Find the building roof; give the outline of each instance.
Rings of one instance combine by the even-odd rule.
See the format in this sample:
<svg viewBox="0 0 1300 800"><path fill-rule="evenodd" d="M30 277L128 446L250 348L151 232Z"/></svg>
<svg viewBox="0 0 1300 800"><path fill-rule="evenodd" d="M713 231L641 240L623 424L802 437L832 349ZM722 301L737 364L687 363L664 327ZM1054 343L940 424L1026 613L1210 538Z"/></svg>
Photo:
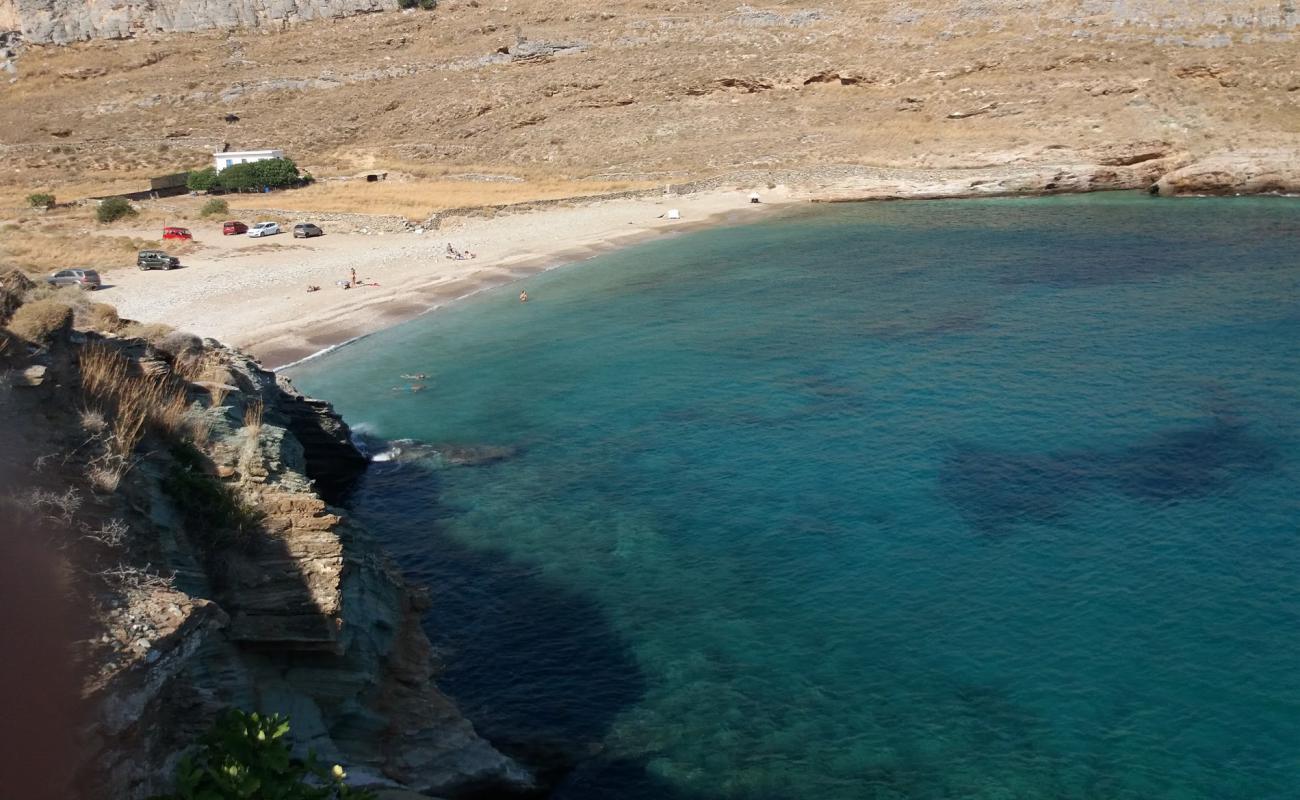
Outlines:
<svg viewBox="0 0 1300 800"><path fill-rule="evenodd" d="M283 151L279 148L263 148L265 149L235 150L223 151L214 153L215 156L232 156L249 155L279 152Z"/></svg>

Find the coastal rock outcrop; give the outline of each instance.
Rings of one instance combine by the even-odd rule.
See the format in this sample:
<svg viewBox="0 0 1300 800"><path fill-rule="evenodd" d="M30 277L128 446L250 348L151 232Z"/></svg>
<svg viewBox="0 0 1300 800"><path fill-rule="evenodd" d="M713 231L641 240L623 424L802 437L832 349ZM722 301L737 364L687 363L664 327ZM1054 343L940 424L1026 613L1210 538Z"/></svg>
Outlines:
<svg viewBox="0 0 1300 800"><path fill-rule="evenodd" d="M37 44L61 44L90 39L121 39L152 32L190 32L208 29L252 28L257 29L279 29L303 21L397 9L397 0L162 0L158 2L99 0L0 0L0 22L20 30L25 42Z"/></svg>
<svg viewBox="0 0 1300 800"><path fill-rule="evenodd" d="M1251 151L1220 154L1201 159L1163 175L1151 187L1152 192L1164 195L1219 195L1275 193L1280 194L1300 194L1300 156L1293 152L1283 151Z"/></svg>
<svg viewBox="0 0 1300 800"><path fill-rule="evenodd" d="M41 452L63 452L59 472L31 490L10 487L4 500L63 537L69 572L77 575L88 621L75 649L85 672L78 762L66 777L87 797L146 798L170 791L175 764L187 748L229 706L289 715L295 747L348 766L353 781L448 796L466 788L504 793L533 789L532 773L485 742L436 684L439 663L421 624L431 604L427 593L410 585L367 531L324 497L326 484L340 491L367 463L351 443L349 429L328 404L307 398L240 352L174 332L151 340L89 330L58 330L40 340L21 341L7 331L0 378L7 387L38 365L46 378L28 390L0 392L0 410L7 418L40 419L27 440L8 436L0 466L15 471ZM127 466L112 471L127 397L145 397L149 431L121 456ZM112 382L117 400L104 401L105 382Z"/></svg>

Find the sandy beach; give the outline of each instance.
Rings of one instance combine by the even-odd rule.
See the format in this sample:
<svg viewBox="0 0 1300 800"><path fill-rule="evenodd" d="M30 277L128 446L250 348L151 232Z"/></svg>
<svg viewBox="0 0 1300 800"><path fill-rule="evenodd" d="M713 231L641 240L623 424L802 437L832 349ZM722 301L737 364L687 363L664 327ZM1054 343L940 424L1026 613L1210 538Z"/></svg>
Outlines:
<svg viewBox="0 0 1300 800"><path fill-rule="evenodd" d="M747 192L721 191L648 199L621 199L484 218L457 219L436 230L385 234L331 233L313 239L295 239L288 233L261 239L221 235L220 221L190 225L198 246L194 253L182 257L183 268L170 271L141 271L129 266L101 271L106 286L95 299L115 305L122 316L144 322L161 322L245 349L271 367L279 367L486 289L521 281L530 275L655 236L682 232L705 225L750 222L791 203L790 193L780 189L766 192L760 205L749 204ZM135 226L114 231L125 235L157 236L152 227ZM446 258L447 244L477 256L467 261ZM355 268L359 286L345 290L337 283L348 279ZM667 219L669 209L679 209L680 220ZM308 285L320 286L320 291L307 292Z"/></svg>

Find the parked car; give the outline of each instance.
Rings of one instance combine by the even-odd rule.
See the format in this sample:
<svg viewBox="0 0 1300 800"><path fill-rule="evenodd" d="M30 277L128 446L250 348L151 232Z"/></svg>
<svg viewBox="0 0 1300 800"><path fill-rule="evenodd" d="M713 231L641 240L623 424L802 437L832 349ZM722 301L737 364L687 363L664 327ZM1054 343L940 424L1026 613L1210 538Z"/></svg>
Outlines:
<svg viewBox="0 0 1300 800"><path fill-rule="evenodd" d="M172 226L163 227L162 239L166 240L170 239L177 240L192 240L193 236L187 228Z"/></svg>
<svg viewBox="0 0 1300 800"><path fill-rule="evenodd" d="M247 230L247 236L257 238L282 233L277 222L259 222Z"/></svg>
<svg viewBox="0 0 1300 800"><path fill-rule="evenodd" d="M141 270L161 269L169 270L179 266L179 258L172 256L161 250L143 250L138 252L137 265Z"/></svg>
<svg viewBox="0 0 1300 800"><path fill-rule="evenodd" d="M294 238L309 238L323 235L322 229L313 223L297 223L293 229L293 234Z"/></svg>
<svg viewBox="0 0 1300 800"><path fill-rule="evenodd" d="M48 284L56 286L77 286L86 290L95 290L100 288L102 284L100 276L96 270L76 269L65 269L54 273L45 279Z"/></svg>
<svg viewBox="0 0 1300 800"><path fill-rule="evenodd" d="M223 235L232 235L243 234L248 231L248 226L240 221L226 221L223 225L222 231Z"/></svg>

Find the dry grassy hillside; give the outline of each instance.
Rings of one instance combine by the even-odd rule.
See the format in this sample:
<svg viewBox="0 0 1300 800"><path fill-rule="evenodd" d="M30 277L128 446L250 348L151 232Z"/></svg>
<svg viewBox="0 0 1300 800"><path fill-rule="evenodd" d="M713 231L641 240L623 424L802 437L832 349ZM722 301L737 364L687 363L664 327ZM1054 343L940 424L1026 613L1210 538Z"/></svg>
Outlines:
<svg viewBox="0 0 1300 800"><path fill-rule="evenodd" d="M0 90L0 150L7 158L0 189L10 200L26 191L73 181L102 187L163 169L202 166L213 147L281 146L319 176L382 167L442 179L462 173L501 172L537 179L585 178L623 182L661 181L748 169L798 168L830 164L881 164L923 168L1048 159L1056 151L1140 140L1163 140L1192 153L1300 145L1300 16L1284 4L1238 0L1202 5L1151 0L1062 2L826 0L738 8L733 2L498 0L447 0L434 12L387 13L303 24L282 33L218 32L26 49L17 58L17 79Z"/></svg>

